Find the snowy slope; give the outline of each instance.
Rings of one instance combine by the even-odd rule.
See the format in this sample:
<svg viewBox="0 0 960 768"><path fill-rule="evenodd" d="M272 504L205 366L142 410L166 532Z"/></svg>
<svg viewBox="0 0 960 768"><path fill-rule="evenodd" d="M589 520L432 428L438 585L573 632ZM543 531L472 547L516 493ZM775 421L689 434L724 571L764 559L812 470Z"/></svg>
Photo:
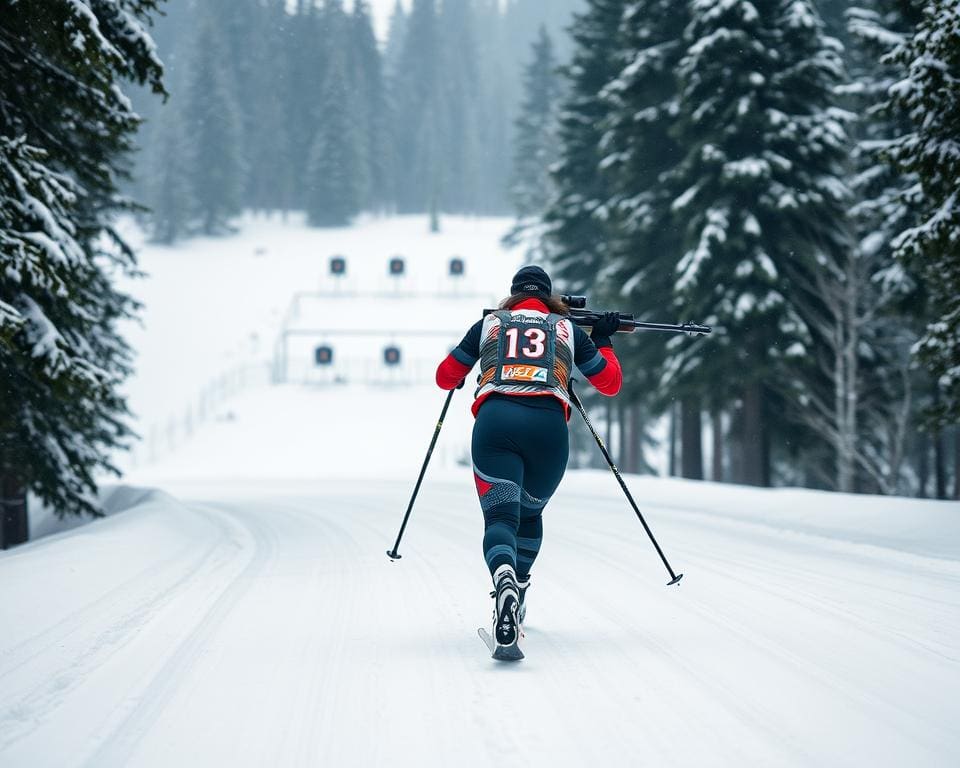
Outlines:
<svg viewBox="0 0 960 768"><path fill-rule="evenodd" d="M468 396L458 392L396 564L387 559L440 405L436 391L425 387L362 391L286 386L250 393L231 404L233 419L207 424L181 453L131 476L130 481L161 486L181 501L153 493L131 510L0 556L0 579L11 598L0 603L0 637L0 764L13 766L320 765L580 765L593 760L620 765L951 766L960 758L960 701L960 505L795 491L770 491L647 478L628 480L674 567L687 574L679 587L666 588L666 574L608 472L570 472L546 514L546 541L531 593L524 662L515 668L495 665L474 632L489 617L488 583L480 549L482 522L469 473L452 450L469 433ZM367 400L372 427L349 416L358 398ZM396 428L382 430L376 421L393 411Z"/></svg>
<svg viewBox="0 0 960 768"><path fill-rule="evenodd" d="M627 478L682 583L667 589L667 574L609 472L570 472L545 513L545 548L533 574L524 661L512 667L492 663L475 630L490 617L489 581L481 554L482 522L469 469L470 391L456 393L396 564L387 559L445 395L431 385L269 385L257 378L246 391L211 404L211 416L172 450L141 458L119 489L108 491L109 517L0 554L0 767L57 766L584 766L955 766L960 760L960 504ZM236 239L194 242L182 250L147 249L143 263L154 278L136 288L148 304L145 328L135 335L142 369L130 387L136 409L161 419L239 357L262 358L293 292L317 283L332 252L346 253L375 288L390 254L406 251L431 282L454 250L466 256L477 289L496 291L517 265L495 245L503 222L459 220L438 237L426 236L423 218L365 222L355 230L319 232L277 222L250 222ZM429 313L426 303L400 303L416 323ZM259 353L241 348L252 332L261 338Z"/></svg>
<svg viewBox="0 0 960 768"><path fill-rule="evenodd" d="M524 663L510 668L492 663L474 630L489 617L488 584L480 550L481 522L468 469L438 469L429 473L397 564L387 559L413 480L198 478L165 484L183 502L157 499L101 522L0 555L0 582L6 587L0 620L0 764L6 766L330 765L525 766L582 764L684 766L953 766L959 759L960 563L739 519L776 512L778 493L725 489L737 514L684 508L685 487L676 483L632 481L645 513L684 582L674 589L614 483L603 473L571 473L546 515L546 542L531 591ZM900 515L954 516L957 505L903 501ZM819 512L843 518L847 497L819 495ZM956 552L960 537L955 521L937 532Z"/></svg>

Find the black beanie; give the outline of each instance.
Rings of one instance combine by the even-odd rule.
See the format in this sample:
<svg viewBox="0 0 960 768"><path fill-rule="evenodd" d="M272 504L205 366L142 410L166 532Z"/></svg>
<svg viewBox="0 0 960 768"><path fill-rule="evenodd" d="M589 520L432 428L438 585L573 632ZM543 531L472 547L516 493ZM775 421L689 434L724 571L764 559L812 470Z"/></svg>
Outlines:
<svg viewBox="0 0 960 768"><path fill-rule="evenodd" d="M518 271L513 278L511 288L511 294L528 293L550 296L552 292L552 283L550 277L542 268L535 266L525 266Z"/></svg>

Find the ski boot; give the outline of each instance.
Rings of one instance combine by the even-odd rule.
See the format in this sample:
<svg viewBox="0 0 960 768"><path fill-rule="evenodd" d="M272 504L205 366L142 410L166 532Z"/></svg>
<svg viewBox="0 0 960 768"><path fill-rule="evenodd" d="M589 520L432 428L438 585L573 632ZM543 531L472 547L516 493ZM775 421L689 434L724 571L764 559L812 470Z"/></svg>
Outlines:
<svg viewBox="0 0 960 768"><path fill-rule="evenodd" d="M513 566L503 565L498 568L494 575L496 601L495 605L492 637L494 642L493 658L500 660L518 660L525 657L519 647L521 632L519 615L520 599L520 591Z"/></svg>
<svg viewBox="0 0 960 768"><path fill-rule="evenodd" d="M519 601L518 616L521 627L521 636L522 634L522 627L525 621L526 607L525 595L530 585L530 575L523 577L517 577L517 583L519 591ZM495 590L490 592L490 597L495 598L497 594Z"/></svg>

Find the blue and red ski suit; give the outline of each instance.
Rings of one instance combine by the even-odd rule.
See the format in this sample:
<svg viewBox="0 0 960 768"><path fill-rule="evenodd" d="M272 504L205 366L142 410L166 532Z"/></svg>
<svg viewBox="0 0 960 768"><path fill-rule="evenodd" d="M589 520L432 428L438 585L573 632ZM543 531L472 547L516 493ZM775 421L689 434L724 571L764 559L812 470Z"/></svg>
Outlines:
<svg viewBox="0 0 960 768"><path fill-rule="evenodd" d="M503 564L512 565L521 581L526 579L540 550L543 533L542 514L545 506L557 488L565 472L569 450L568 422L570 407L548 391L534 394L509 394L490 392L477 397L472 408L476 419L472 436L472 459L476 485L485 521L483 545L484 556L491 575ZM580 327L573 325L573 363L594 387L603 394L613 396L619 392L622 382L621 366L611 345L597 346ZM440 364L436 373L437 384L443 389L453 389L462 382L480 358L483 321L478 321L467 333L461 342ZM529 298L513 307L513 313L526 309L548 314L550 310L539 299Z"/></svg>

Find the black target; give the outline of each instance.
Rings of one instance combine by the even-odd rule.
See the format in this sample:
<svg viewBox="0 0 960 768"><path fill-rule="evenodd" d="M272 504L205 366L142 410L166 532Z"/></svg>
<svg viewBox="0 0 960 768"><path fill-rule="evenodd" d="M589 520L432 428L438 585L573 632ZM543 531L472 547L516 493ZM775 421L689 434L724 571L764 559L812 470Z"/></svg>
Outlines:
<svg viewBox="0 0 960 768"><path fill-rule="evenodd" d="M322 345L315 348L315 364L318 366L322 366L331 365L333 362L333 348L327 345Z"/></svg>
<svg viewBox="0 0 960 768"><path fill-rule="evenodd" d="M401 352L399 348L395 346L389 346L384 349L384 363L388 366L396 366L400 364L401 360Z"/></svg>

